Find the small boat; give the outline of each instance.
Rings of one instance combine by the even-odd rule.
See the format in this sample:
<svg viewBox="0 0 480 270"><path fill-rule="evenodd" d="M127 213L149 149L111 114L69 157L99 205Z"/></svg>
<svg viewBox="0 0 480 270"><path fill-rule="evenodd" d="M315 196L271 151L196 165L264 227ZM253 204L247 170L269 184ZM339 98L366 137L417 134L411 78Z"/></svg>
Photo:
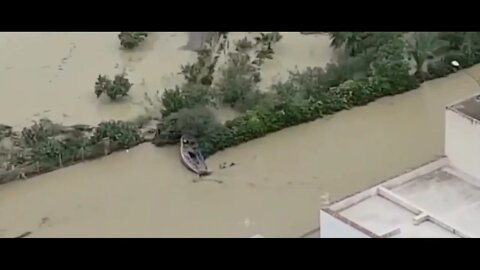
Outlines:
<svg viewBox="0 0 480 270"><path fill-rule="evenodd" d="M203 156L198 148L198 144L195 138L184 134L181 138L180 147L180 154L182 162L187 168L200 176L205 176L211 174L211 173L208 169Z"/></svg>

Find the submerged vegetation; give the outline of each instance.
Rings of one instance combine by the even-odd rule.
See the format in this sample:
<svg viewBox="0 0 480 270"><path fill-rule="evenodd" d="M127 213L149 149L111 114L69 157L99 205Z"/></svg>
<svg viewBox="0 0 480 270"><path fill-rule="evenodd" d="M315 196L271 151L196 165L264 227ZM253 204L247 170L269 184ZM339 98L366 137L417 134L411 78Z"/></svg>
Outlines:
<svg viewBox="0 0 480 270"><path fill-rule="evenodd" d="M146 32L121 32L118 36L121 46L126 49L132 49L136 47L141 43L148 37L148 33Z"/></svg>
<svg viewBox="0 0 480 270"><path fill-rule="evenodd" d="M114 151L129 148L143 142L145 136L133 123L118 121L102 122L96 127L91 127L84 125L64 126L54 123L47 119L42 119L38 122L36 122L31 126L23 129L22 132L10 132L9 136L1 138L10 142L9 147L0 146L0 184L23 177L50 171L58 168L67 166L84 160L96 158L109 154Z"/></svg>
<svg viewBox="0 0 480 270"><path fill-rule="evenodd" d="M189 134L198 138L199 144L205 156L285 128L307 122L346 109L367 104L381 97L398 94L417 88L422 81L446 76L462 68L466 68L480 62L480 33L455 32L443 33L338 32L331 33L331 45L346 53L335 63L330 63L325 66L291 71L288 80L272 85L269 89L260 89L260 66L274 55L275 43L281 41L281 34L263 33L251 39L245 38L235 43L233 50L228 50L227 33L218 33L207 44L204 50L199 50L197 61L183 66L180 71L186 79L186 83L164 91L156 100L162 104L156 115L157 126L145 128L154 117L145 117L135 123L120 121L101 122L96 128L82 125L62 126L45 119L19 132L13 131L11 127L0 125L0 141L9 142L9 147L0 146L0 183L55 169L88 159L104 156L116 150L125 149L148 140L159 146L178 143L181 134ZM111 80L104 76L99 76L95 85L95 94L99 97L104 93L114 101L126 96L132 85L122 73ZM211 111L220 106L231 107L241 114L234 119L221 124ZM457 61L460 66L452 66L451 61ZM155 133L153 138L147 138L151 133Z"/></svg>
<svg viewBox="0 0 480 270"><path fill-rule="evenodd" d="M94 92L98 99L102 94L106 94L113 102L117 100L128 95L128 93L133 85L126 77L126 73L124 73L115 75L115 77L113 81L104 75L99 75L95 84Z"/></svg>
<svg viewBox="0 0 480 270"><path fill-rule="evenodd" d="M260 92L251 76L255 73L255 65L263 63L258 58L250 62L248 51L253 49L246 38L236 43L237 53L231 54L217 84L209 89L219 97L220 102L242 111L242 115L220 126L213 122L210 131L200 136L205 156L225 148L236 145L281 129L309 121L346 109L367 104L381 97L405 92L417 88L424 80L442 77L454 72L456 68L451 65L451 60L457 60L463 69L480 62L480 33L456 33L445 36L435 33L353 32L331 33L332 46L347 52L346 56L337 63L330 63L325 68L317 67L291 72L289 79L272 86L269 92ZM155 144L176 143L182 130L169 121L162 121ZM265 34L256 39L257 44L267 40L279 40L267 38ZM194 106L190 104L184 109L188 110ZM169 129L168 134L161 131ZM268 45L261 48L271 49Z"/></svg>

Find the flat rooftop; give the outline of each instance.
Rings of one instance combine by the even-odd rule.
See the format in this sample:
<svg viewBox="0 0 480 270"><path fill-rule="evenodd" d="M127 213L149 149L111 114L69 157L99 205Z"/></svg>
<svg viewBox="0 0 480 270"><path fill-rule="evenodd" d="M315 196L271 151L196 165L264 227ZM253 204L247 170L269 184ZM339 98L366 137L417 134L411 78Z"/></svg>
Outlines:
<svg viewBox="0 0 480 270"><path fill-rule="evenodd" d="M473 238L480 237L480 182L452 168L446 158L442 158L405 174L387 181L369 190L354 195L331 205L326 210L345 222L353 224L365 232L376 237L407 238Z"/></svg>
<svg viewBox="0 0 480 270"><path fill-rule="evenodd" d="M480 94L479 96L478 94L474 96L449 106L449 108L468 116L477 120L480 120Z"/></svg>

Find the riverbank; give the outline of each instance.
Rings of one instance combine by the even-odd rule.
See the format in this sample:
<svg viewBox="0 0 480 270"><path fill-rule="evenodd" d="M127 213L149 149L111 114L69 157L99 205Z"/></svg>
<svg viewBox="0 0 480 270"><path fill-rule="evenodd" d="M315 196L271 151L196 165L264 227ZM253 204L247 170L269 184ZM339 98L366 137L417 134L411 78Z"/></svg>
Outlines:
<svg viewBox="0 0 480 270"><path fill-rule="evenodd" d="M204 123L197 134L203 154L208 156L216 152L288 127L314 120L352 107L365 105L383 96L393 95L412 90L418 86L418 75L410 76L408 64L403 55L405 45L402 38L395 36L389 36L387 42L376 49L384 55L366 62L375 68L364 66L370 75L354 79L356 73L351 70L362 66L353 65L359 60L351 57L347 62L336 64L328 64L325 70L319 67L291 75L287 81L274 85L269 92L263 94L250 85L251 67L255 73L257 68L265 69L261 64L245 64L238 60L250 53L243 53L236 44L237 55L228 55L228 63L239 70L246 70L247 74L233 76L224 86L210 85L215 78L203 78L210 82L203 86L196 81L165 93L162 97L162 105L175 104L162 111L162 119L158 128L154 127L146 133L157 133L153 141L158 146L177 142L181 134L185 132L184 127L179 127L177 116L172 114L186 110L187 114L183 116L188 129L192 126L196 126L194 117L201 111L190 111L194 105L204 106L211 94L224 102L226 97L238 99L229 105L238 105L237 101L245 103L245 99L251 98L250 104L239 104L247 106L245 113L224 124L214 123L213 118L203 119ZM84 161L85 141L90 148L99 148L106 138L109 145L121 143L123 147L115 147L104 152L109 152L135 146L140 141L146 141L146 138L128 139L130 131L126 130L128 143L119 142L116 133L124 133L121 129L115 128L116 132L99 132L104 134L92 141L90 137L81 137L68 142L62 142L55 139L46 142L40 141L32 149L26 148L20 153L20 157L11 158L12 154L9 148L6 153L7 163L2 174L11 174L10 168L23 168L35 164L35 168L13 173L23 178L49 171L54 167L61 168L67 163L71 164ZM455 71L455 67L450 69L448 59L442 59L434 63L435 72L427 72L429 77L442 76ZM199 54L198 64L215 59L222 54L217 49L226 46L213 45L210 57ZM260 42L261 52L269 52L271 44ZM104 156L102 152L88 156L89 159ZM1 182L11 181L8 175L0 177ZM199 89L206 97L197 98ZM257 55L254 61L265 62ZM46 156L48 167L42 166ZM273 38L273 33L263 37ZM71 49L77 47L74 42ZM444 70L438 74L438 68ZM34 157L28 157L32 151ZM58 70L62 71L63 67L59 66ZM273 79L270 72L269 80Z"/></svg>

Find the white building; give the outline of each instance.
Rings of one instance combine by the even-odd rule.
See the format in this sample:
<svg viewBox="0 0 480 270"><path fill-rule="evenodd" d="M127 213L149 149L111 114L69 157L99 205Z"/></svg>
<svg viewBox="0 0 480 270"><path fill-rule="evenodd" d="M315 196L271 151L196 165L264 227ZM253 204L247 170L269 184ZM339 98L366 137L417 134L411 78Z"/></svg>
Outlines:
<svg viewBox="0 0 480 270"><path fill-rule="evenodd" d="M480 237L480 94L446 107L445 156L387 181L368 190L353 195L347 198L332 204L320 212L320 238L382 238L386 237L399 238L418 238L422 237L451 238L473 238Z"/></svg>

